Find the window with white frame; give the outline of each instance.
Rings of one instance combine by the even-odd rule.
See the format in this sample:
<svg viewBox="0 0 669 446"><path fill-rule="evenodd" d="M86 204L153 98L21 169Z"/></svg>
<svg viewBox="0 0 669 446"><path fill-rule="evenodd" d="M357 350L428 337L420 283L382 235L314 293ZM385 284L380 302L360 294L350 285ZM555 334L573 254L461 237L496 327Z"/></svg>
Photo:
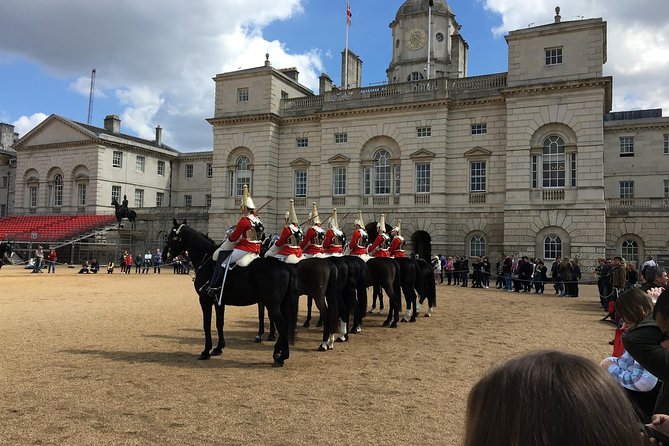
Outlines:
<svg viewBox="0 0 669 446"><path fill-rule="evenodd" d="M628 180L624 180L626 181L620 181L619 184L620 198L623 199L629 199L634 198L634 181Z"/></svg>
<svg viewBox="0 0 669 446"><path fill-rule="evenodd" d="M475 235L470 238L469 246L470 256L473 257L482 257L486 255L486 241L484 237L480 235Z"/></svg>
<svg viewBox="0 0 669 446"><path fill-rule="evenodd" d="M165 194L162 192L157 192L156 195L156 207L161 207L163 206L164 198Z"/></svg>
<svg viewBox="0 0 669 446"><path fill-rule="evenodd" d="M120 204L121 202L120 195L121 197L121 186L119 186L113 185L111 191L111 197L112 201L115 201Z"/></svg>
<svg viewBox="0 0 669 446"><path fill-rule="evenodd" d="M87 187L86 183L78 183L77 186L77 205L80 206L85 206L86 204L86 197Z"/></svg>
<svg viewBox="0 0 669 446"><path fill-rule="evenodd" d="M185 167L185 177L188 178L192 178L193 176L193 170L194 172L193 164L186 164Z"/></svg>
<svg viewBox="0 0 669 446"><path fill-rule="evenodd" d="M29 186L29 205L32 209L37 207L38 195L38 186L34 185L30 185L32 186Z"/></svg>
<svg viewBox="0 0 669 446"><path fill-rule="evenodd" d="M417 136L418 138L422 138L431 137L431 127L429 126L424 126L420 127L417 127Z"/></svg>
<svg viewBox="0 0 669 446"><path fill-rule="evenodd" d="M212 178L213 176L213 164L211 163L207 163L206 168L207 174L207 178Z"/></svg>
<svg viewBox="0 0 669 446"><path fill-rule="evenodd" d="M634 157L634 136L624 136L619 138L620 156L623 157Z"/></svg>
<svg viewBox="0 0 669 446"><path fill-rule="evenodd" d="M63 175L59 173L54 176L53 183L53 206L62 206L63 202Z"/></svg>
<svg viewBox="0 0 669 446"><path fill-rule="evenodd" d="M250 171L251 164L250 159L246 156L242 155L237 159L236 166L236 170L233 174L235 179L231 176L231 180L235 182L231 182L235 186L230 190L234 192L234 196L241 196L243 189L243 185L247 184L250 190L252 188L251 181L251 169Z"/></svg>
<svg viewBox="0 0 669 446"><path fill-rule="evenodd" d="M165 174L165 162L161 160L158 160L157 163L157 175L160 176L164 176Z"/></svg>
<svg viewBox="0 0 669 446"><path fill-rule="evenodd" d="M192 206L192 195L188 194L185 194L184 197L184 205L187 209L188 208Z"/></svg>
<svg viewBox="0 0 669 446"><path fill-rule="evenodd" d="M486 192L486 161L471 161L470 164L470 192L475 193Z"/></svg>
<svg viewBox="0 0 669 446"><path fill-rule="evenodd" d="M471 135L479 135L486 134L487 132L487 123L477 123L471 125Z"/></svg>
<svg viewBox="0 0 669 446"><path fill-rule="evenodd" d="M571 187L576 187L577 185L577 170L576 153L572 152L569 154L570 158L570 169Z"/></svg>
<svg viewBox="0 0 669 446"><path fill-rule="evenodd" d="M212 198L211 194L205 194L205 206L207 207L211 207L211 204Z"/></svg>
<svg viewBox="0 0 669 446"><path fill-rule="evenodd" d="M563 248L561 239L558 235L552 234L548 235L544 238L544 259L548 259L553 260L558 257L562 257Z"/></svg>
<svg viewBox="0 0 669 446"><path fill-rule="evenodd" d="M565 188L565 178L566 174L565 169L565 153L564 140L558 136L549 136L544 141L544 145L542 157L542 179L544 188Z"/></svg>
<svg viewBox="0 0 669 446"><path fill-rule="evenodd" d="M340 144L347 143L347 133L335 133L335 142L336 144Z"/></svg>
<svg viewBox="0 0 669 446"><path fill-rule="evenodd" d="M545 48L545 65L547 66L561 64L563 61L563 47L556 47L554 48Z"/></svg>
<svg viewBox="0 0 669 446"><path fill-rule="evenodd" d="M137 207L143 207L144 205L144 190L142 189L135 189L135 192L134 197L135 195L134 206Z"/></svg>
<svg viewBox="0 0 669 446"><path fill-rule="evenodd" d="M294 175L294 189L296 198L302 198L307 196L307 170L295 170Z"/></svg>
<svg viewBox="0 0 669 446"><path fill-rule="evenodd" d="M413 72L408 75L407 80L408 82L415 81L423 80L424 78L423 74L419 72Z"/></svg>
<svg viewBox="0 0 669 446"><path fill-rule="evenodd" d="M122 167L123 153L124 152L118 151L113 151L112 158L112 166L115 167L120 168Z"/></svg>
<svg viewBox="0 0 669 446"><path fill-rule="evenodd" d="M8 188L8 184L9 180L8 176L3 176L1 179L0 184L0 188L4 188L2 189Z"/></svg>
<svg viewBox="0 0 669 446"><path fill-rule="evenodd" d="M341 196L342 195L346 195L347 167L333 167L333 195Z"/></svg>
<svg viewBox="0 0 669 446"><path fill-rule="evenodd" d="M639 247L637 241L631 239L627 239L622 242L621 247L621 256L628 262L635 262L638 266L639 258Z"/></svg>
<svg viewBox="0 0 669 446"><path fill-rule="evenodd" d="M531 187L533 188L537 188L538 186L538 166L537 168L538 162L538 156L536 155L532 155L531 158Z"/></svg>
<svg viewBox="0 0 669 446"><path fill-rule="evenodd" d="M665 179L664 182L664 196L665 198L669 198L669 179Z"/></svg>
<svg viewBox="0 0 669 446"><path fill-rule="evenodd" d="M249 91L248 87L243 87L245 88L238 88L237 91L237 101L240 102L248 102L249 98Z"/></svg>
<svg viewBox="0 0 669 446"><path fill-rule="evenodd" d="M281 93L281 99L288 99L289 97L289 93L285 91L282 90Z"/></svg>
<svg viewBox="0 0 669 446"><path fill-rule="evenodd" d="M308 137L298 137L300 138L296 138L296 147L299 148L307 148L309 145L309 141Z"/></svg>
<svg viewBox="0 0 669 446"><path fill-rule="evenodd" d="M136 171L139 172L144 172L145 168L145 157L143 156L139 156L139 154L136 158Z"/></svg>
<svg viewBox="0 0 669 446"><path fill-rule="evenodd" d="M366 195L371 195L371 167L364 167L363 170L363 194Z"/></svg>
<svg viewBox="0 0 669 446"><path fill-rule="evenodd" d="M664 154L669 154L669 134L665 134L664 137L663 150Z"/></svg>
<svg viewBox="0 0 669 446"><path fill-rule="evenodd" d="M415 172L416 180L416 193L431 193L431 163L416 163L416 174Z"/></svg>
<svg viewBox="0 0 669 446"><path fill-rule="evenodd" d="M376 195L391 194L391 171L390 154L385 150L379 150L374 157L373 171L374 179L374 194Z"/></svg>
<svg viewBox="0 0 669 446"><path fill-rule="evenodd" d="M400 194L400 177L401 173L399 165L394 165L392 166L393 174L393 188L395 196Z"/></svg>

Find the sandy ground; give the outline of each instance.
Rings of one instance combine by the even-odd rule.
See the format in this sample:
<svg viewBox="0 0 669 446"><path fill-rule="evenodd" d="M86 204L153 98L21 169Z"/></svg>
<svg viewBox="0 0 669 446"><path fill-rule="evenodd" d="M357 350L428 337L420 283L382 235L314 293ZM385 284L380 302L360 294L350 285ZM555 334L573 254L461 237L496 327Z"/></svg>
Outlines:
<svg viewBox="0 0 669 446"><path fill-rule="evenodd" d="M612 325L597 321L604 314L598 307L595 286L583 286L579 299L438 286L438 307L433 317L392 329L381 327L381 315L367 317L363 333L327 352L316 352L320 337L318 328L300 329L285 368L271 368L271 343L253 344L257 325L255 307L227 308L225 354L205 362L195 360L203 346L201 314L190 277L164 270L162 275L77 275L75 269L60 268L55 275L33 274L14 266L0 269L0 339L0 444L117 445L193 445L198 444L253 445L418 444L459 445L462 439L466 398L471 385L491 366L518 353L540 349L556 349L577 353L598 361L611 352ZM306 314L302 298L300 320Z"/></svg>

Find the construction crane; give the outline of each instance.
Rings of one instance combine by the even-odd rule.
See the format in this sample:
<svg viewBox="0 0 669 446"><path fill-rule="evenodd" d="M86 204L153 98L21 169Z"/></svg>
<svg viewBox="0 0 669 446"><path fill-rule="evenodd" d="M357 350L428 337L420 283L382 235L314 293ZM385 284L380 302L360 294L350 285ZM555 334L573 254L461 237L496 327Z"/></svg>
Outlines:
<svg viewBox="0 0 669 446"><path fill-rule="evenodd" d="M88 115L87 124L91 125L93 109L94 95L95 81L96 73L96 69L94 68L93 67L91 75L90 92L89 96Z"/></svg>

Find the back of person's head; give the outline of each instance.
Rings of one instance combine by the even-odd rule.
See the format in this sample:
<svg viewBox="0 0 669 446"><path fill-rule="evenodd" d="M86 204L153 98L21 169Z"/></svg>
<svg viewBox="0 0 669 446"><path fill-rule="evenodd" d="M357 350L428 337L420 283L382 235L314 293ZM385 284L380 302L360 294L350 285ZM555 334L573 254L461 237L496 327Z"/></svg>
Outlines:
<svg viewBox="0 0 669 446"><path fill-rule="evenodd" d="M664 268L663 268L659 266L651 266L646 268L644 272L644 276L647 282L651 283L655 283L658 279L662 277L663 273L665 272Z"/></svg>
<svg viewBox="0 0 669 446"><path fill-rule="evenodd" d="M626 446L643 444L639 431L639 425L632 407L622 389L603 369L587 359L575 355L553 351L545 351L530 354L511 360L491 371L476 384L470 392L467 404L465 446L541 445L546 446Z"/></svg>
<svg viewBox="0 0 669 446"><path fill-rule="evenodd" d="M645 319L653 313L653 305L649 296L644 292L638 288L631 288L620 295L616 301L615 308L623 320L629 324L636 325L640 322Z"/></svg>
<svg viewBox="0 0 669 446"><path fill-rule="evenodd" d="M658 315L665 319L669 319L669 288L667 288L658 297L653 310L653 315L656 320L658 319Z"/></svg>

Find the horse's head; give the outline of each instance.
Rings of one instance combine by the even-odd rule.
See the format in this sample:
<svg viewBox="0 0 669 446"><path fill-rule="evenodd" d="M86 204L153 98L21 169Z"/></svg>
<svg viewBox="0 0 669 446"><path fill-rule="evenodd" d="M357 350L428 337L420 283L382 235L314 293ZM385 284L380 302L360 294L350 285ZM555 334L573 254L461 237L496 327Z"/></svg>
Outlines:
<svg viewBox="0 0 669 446"><path fill-rule="evenodd" d="M261 239L260 257L265 257L266 252L272 247L274 243L278 238L278 236L266 236L263 232Z"/></svg>
<svg viewBox="0 0 669 446"><path fill-rule="evenodd" d="M119 205L117 200L115 199L117 198L112 198L111 205L115 206L116 208Z"/></svg>
<svg viewBox="0 0 669 446"><path fill-rule="evenodd" d="M165 244L162 255L163 262L167 262L168 258L174 257L184 250L183 235L182 231L190 229L187 225L186 219L180 225L174 217L173 219L173 228L167 235L165 239Z"/></svg>

